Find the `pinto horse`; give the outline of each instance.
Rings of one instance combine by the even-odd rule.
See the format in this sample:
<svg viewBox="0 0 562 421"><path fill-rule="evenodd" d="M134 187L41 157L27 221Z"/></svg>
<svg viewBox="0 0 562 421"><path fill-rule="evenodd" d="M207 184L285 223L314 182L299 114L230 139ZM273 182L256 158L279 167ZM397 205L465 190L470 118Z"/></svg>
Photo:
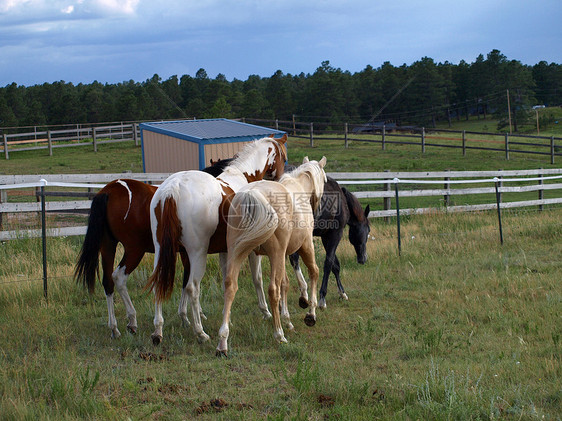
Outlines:
<svg viewBox="0 0 562 421"><path fill-rule="evenodd" d="M326 253L323 269L323 277L319 295L318 307L324 309L326 305L327 288L330 272L335 275L340 298L347 300L348 298L340 279L340 264L336 254L336 250L341 240L345 226L349 224L349 241L354 246L358 263L363 264L367 261L366 245L370 230L368 217L370 210L369 205L363 210L357 198L345 188L341 188L337 181L328 176L324 188L324 192L319 210L315 214L313 236L320 236ZM307 285L299 265L299 257L297 253L288 256L298 281L301 292L300 307L307 308L307 298L303 293L307 291Z"/></svg>
<svg viewBox="0 0 562 421"><path fill-rule="evenodd" d="M293 329L287 307L287 287L285 267L285 255L298 252L307 267L310 276L312 293L309 311L305 318L305 323L311 327L316 321L316 285L319 273L315 260L313 237L314 218L313 213L320 203L326 177L323 169L326 163L325 156L319 161L310 161L305 157L303 164L291 173L286 173L278 182L262 181L249 184L234 194L228 216L227 241L228 253L224 295L223 321L219 331L219 342L216 352L218 356L227 354L231 307L238 288L238 277L242 261L255 249L260 254L265 254L270 258L271 276L268 292L271 310L273 314L274 338L280 342L287 342L281 323L282 317L289 329Z"/></svg>
<svg viewBox="0 0 562 421"><path fill-rule="evenodd" d="M284 135L280 140L268 137L257 140L246 145L217 178L211 176L200 171L185 171L176 173L167 178L155 193L150 206L150 219L155 252L154 270L145 287L153 290L155 294L155 315L154 322L155 330L151 336L154 344L161 343L163 330L162 301L169 297L173 289L176 253L183 248L187 257L183 264L190 268L188 281L184 284L180 301L180 307L187 308L187 299L191 304L194 332L199 342L207 341L209 337L204 331L201 321L199 296L201 279L205 273L207 254L226 252L227 215L232 195L242 187L253 181L261 180L267 175L277 180L283 173L287 155L285 145L288 136Z"/></svg>
<svg viewBox="0 0 562 421"><path fill-rule="evenodd" d="M132 333L136 333L137 327L136 311L129 296L126 285L128 277L137 267L146 253L155 253L150 226L150 203L157 187L132 179L119 179L110 182L95 195L92 201L86 235L75 268L75 277L78 282L82 281L89 292L93 294L100 253L102 262L102 283L106 296L109 320L108 324L113 338L118 338L121 334L118 327L114 309L114 290L117 289L125 305L128 321L127 329ZM230 160L222 160L202 170L214 176L218 176L228 164ZM258 277L261 284L261 270L259 260L250 258L250 265L254 279ZM114 271L114 262L118 242L124 247L124 255ZM184 284L188 281L184 272Z"/></svg>

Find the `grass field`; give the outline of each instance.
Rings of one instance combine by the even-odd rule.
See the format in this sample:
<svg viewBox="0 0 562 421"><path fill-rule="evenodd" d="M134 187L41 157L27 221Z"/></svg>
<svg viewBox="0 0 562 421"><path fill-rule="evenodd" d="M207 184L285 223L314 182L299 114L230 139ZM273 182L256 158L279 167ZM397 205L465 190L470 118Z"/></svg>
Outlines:
<svg viewBox="0 0 562 421"><path fill-rule="evenodd" d="M562 308L562 256L560 207L540 212L533 210L503 212L504 246L500 245L496 213L437 214L404 218L402 222L402 255L397 255L396 226L374 219L368 249L369 259L366 265L357 265L351 245L345 238L338 249L344 285L350 301L339 301L333 277L329 283L326 311L319 312L317 325L309 329L303 322L305 311L298 307L296 283L292 272L289 305L296 331L286 333L289 344L275 344L271 322L262 320L247 266L242 269L239 291L233 306L229 359L218 359L214 355L222 313L222 296L217 256L209 256L206 275L202 283L202 305L208 319L203 324L212 341L198 345L192 330L183 328L177 315L178 289L164 307L164 342L157 348L151 343L153 300L142 288L152 269L152 256L147 256L127 283L138 314L139 334L127 334L125 311L120 298L116 299L116 312L122 337L112 341L107 324L107 307L101 284L92 297L71 279L82 237L48 239L48 302L43 297L41 243L37 238L0 243L0 410L1 420L42 419L178 419L360 420L531 419L560 420L562 412L561 364ZM384 151L373 144L354 142L345 150L341 141L318 141L312 150L307 141L290 140L290 161L297 164L305 154L314 160L326 154L330 171L550 168L546 160L517 156L506 162L501 154L471 152L464 158L458 150L430 149L423 156L418 147L390 146ZM140 171L140 150L129 145L101 145L97 154L83 149L57 150L52 158L35 151L14 153L9 161L0 161L2 173L44 173ZM324 254L320 241L315 241L317 260L321 267ZM264 279L268 280L268 262L264 258Z"/></svg>
<svg viewBox="0 0 562 421"><path fill-rule="evenodd" d="M289 344L279 345L273 341L271 322L262 320L247 268L243 270L239 291L233 309L229 359L218 359L213 355L223 309L217 257L209 257L207 274L202 284L202 305L208 317L203 326L212 337L209 343L198 344L192 331L183 328L176 314L179 292L164 306L164 343L158 347L151 345L152 319L151 297L141 290L151 269L151 258L147 256L128 284L138 313L139 333L135 336L125 333L125 312L119 298L115 307L123 336L115 341L110 338L105 300L100 285L92 297L72 281L71 274L80 243L79 238L49 239L49 301L42 297L41 245L37 239L8 242L0 246L0 318L3 328L0 351L0 411L3 419L314 419L560 419L562 406L561 375L562 248L559 240L562 233L559 211L554 211L505 214L504 246L499 246L497 224L494 214L437 215L406 220L403 225L403 253L397 256L394 226L375 221L368 248L369 260L363 267L355 263L352 247L345 240L339 248L343 279L350 301L339 301L333 279L329 285L327 310L319 313L317 326L310 328L303 323L305 311L298 308L296 283L291 275L290 308L296 330L287 334ZM320 262L323 254L317 241L317 257Z"/></svg>

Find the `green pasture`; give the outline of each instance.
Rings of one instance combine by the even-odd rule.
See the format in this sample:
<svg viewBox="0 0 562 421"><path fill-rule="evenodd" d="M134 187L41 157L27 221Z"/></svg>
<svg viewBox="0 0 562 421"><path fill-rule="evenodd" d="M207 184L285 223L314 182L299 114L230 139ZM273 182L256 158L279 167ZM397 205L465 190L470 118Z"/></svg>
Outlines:
<svg viewBox="0 0 562 421"><path fill-rule="evenodd" d="M184 328L177 315L179 281L170 301L164 304L164 342L158 347L151 345L153 310L152 296L142 289L152 270L153 256L146 256L127 284L140 322L137 336L127 333L125 310L119 297L114 301L122 338L112 340L107 325L107 306L101 283L91 296L71 278L83 237L48 238L48 301L43 296L41 239L20 239L0 244L0 420L146 419L151 420L497 420L560 420L562 412L561 364L562 308L562 259L560 207L539 211L535 208L502 213L504 244L500 246L497 213L435 214L402 218L402 256L397 253L396 225L373 219L366 265L358 265L346 236L338 249L343 282L350 301L339 300L333 275L329 282L326 310L318 313L318 322L312 329L302 322L306 311L299 308L295 276L290 272L289 308L296 331L286 333L289 344L274 343L272 322L262 320L247 266L243 266L238 293L233 307L229 359L214 357L222 311L222 290L217 256L210 256L202 286L202 306L208 319L202 322L211 342L198 344L191 329ZM465 157L459 149L438 148L401 145L354 141L345 149L343 139L316 138L312 149L306 139L289 138L289 163L298 164L306 154L312 159L328 157L327 171L413 171L560 168L545 156L512 154L508 162L502 152L468 150ZM99 145L97 154L88 147L55 149L51 158L46 151L15 152L6 161L0 156L0 174L141 172L141 150L130 143ZM322 271L324 253L320 240L315 241L317 261ZM264 279L267 286L269 267L264 258Z"/></svg>
<svg viewBox="0 0 562 421"><path fill-rule="evenodd" d="M328 309L319 313L317 325L311 328L303 323L304 311L297 306L298 293L292 272L289 300L295 331L287 332L288 344L275 344L271 322L262 320L247 266L241 273L240 288L233 306L229 359L218 359L214 354L221 320L222 298L217 257L210 257L202 288L202 305L207 317L204 326L213 339L198 345L192 330L183 328L177 315L178 287L164 307L164 343L156 348L151 342L153 308L151 296L142 290L152 268L152 256L147 256L129 281L129 290L138 313L139 329L137 336L127 333L125 311L120 299L116 298L116 312L123 337L112 341L107 327L106 301L100 284L92 297L71 276L81 238L48 239L48 302L43 297L40 239L11 241L0 245L0 321L4 329L0 341L0 413L3 420L40 419L183 419L358 420L387 419L453 419L558 420L562 411L561 368L562 258L560 210L542 211L504 213L504 246L499 245L497 218L492 212L457 215L438 214L405 219L402 226L402 257L397 256L395 226L374 220L368 248L369 260L364 266L356 264L352 247L345 239L339 247L343 282L350 301L339 301L333 278L328 289ZM316 240L318 263L324 258L320 242ZM268 266L265 258L264 273L267 281Z"/></svg>

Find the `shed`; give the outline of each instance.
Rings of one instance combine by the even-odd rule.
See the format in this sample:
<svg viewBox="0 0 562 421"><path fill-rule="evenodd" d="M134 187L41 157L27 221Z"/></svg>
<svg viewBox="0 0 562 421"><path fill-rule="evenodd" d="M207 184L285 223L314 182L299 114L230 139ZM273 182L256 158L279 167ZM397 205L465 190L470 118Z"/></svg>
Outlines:
<svg viewBox="0 0 562 421"><path fill-rule="evenodd" d="M200 170L209 165L211 160L231 158L249 142L267 136L281 137L285 132L277 130L227 119L204 119L202 120L191 120L148 122L139 124L141 133L143 168L144 172L165 173L195 169Z"/></svg>

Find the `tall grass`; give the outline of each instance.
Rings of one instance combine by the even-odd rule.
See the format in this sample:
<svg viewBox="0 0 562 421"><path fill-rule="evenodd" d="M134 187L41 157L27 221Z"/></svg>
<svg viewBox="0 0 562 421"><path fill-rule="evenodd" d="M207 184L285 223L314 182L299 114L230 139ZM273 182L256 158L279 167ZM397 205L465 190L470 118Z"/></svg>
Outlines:
<svg viewBox="0 0 562 421"><path fill-rule="evenodd" d="M321 419L559 419L562 412L560 316L562 289L559 279L562 267L560 210L541 212L504 212L504 246L500 245L495 213L416 216L402 221L402 257L397 256L396 226L374 221L367 265L356 265L352 247L345 239L337 252L342 265L342 279L350 301L339 301L333 278L328 286L328 310L319 313L317 325L311 329L303 324L305 311L298 307L296 283L292 274L289 301L295 332L287 332L288 344L274 344L271 322L262 320L247 266L241 273L240 288L233 306L229 359L217 359L214 354L223 306L217 257L210 257L202 289L202 305L206 315L205 330L213 337L209 343L198 344L191 330L183 328L176 314L180 291L164 306L164 343L158 347L151 346L153 299L141 289L151 269L152 258L147 256L129 282L129 290L138 313L139 333L112 340L107 325L106 301L99 285L92 297L70 278L81 239L49 239L49 301L42 296L41 249L36 239L11 241L0 245L0 361L0 413L3 419L295 419L300 420ZM115 306L119 323L124 328L127 316L119 298ZM324 251L317 240L316 254L321 267ZM265 280L270 269L264 263Z"/></svg>

